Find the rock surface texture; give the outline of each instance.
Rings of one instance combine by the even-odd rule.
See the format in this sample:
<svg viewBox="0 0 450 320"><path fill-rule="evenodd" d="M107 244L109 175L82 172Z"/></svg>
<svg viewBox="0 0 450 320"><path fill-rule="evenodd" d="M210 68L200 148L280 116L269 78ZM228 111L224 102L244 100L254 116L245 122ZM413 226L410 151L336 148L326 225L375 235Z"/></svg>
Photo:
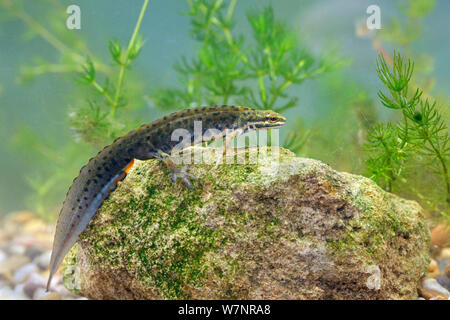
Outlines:
<svg viewBox="0 0 450 320"><path fill-rule="evenodd" d="M192 165L188 171L201 179L191 191L180 182L172 184L167 170L159 160L138 161L125 179L104 204L65 260L63 274L66 287L86 297L96 299L415 299L420 278L429 266L429 232L420 206L415 202L405 200L384 191L368 178L336 171L319 161L297 157L287 150L279 149L279 159L261 154L265 150L252 148L245 151L244 156L260 156L257 164L221 165L213 170L216 156L213 148L194 148L204 152L203 159L208 164Z"/></svg>

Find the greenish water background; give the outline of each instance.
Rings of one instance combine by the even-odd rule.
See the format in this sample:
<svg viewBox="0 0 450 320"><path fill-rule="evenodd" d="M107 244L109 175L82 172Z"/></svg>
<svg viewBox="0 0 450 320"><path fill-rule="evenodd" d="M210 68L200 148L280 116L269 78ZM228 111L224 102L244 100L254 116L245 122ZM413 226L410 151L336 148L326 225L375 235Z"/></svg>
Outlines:
<svg viewBox="0 0 450 320"><path fill-rule="evenodd" d="M67 123L68 108L76 102L69 100L69 93L74 85L72 79L55 74L45 75L30 84L18 84L16 79L22 65L29 64L36 55L44 56L50 61L57 58L57 54L48 44L37 38L25 42L23 35L26 29L22 22L15 20L0 23L0 171L0 214L26 208L23 197L29 191L24 173L39 169L21 159L10 148L10 137L25 124L44 136L38 138L51 138L62 144L72 138ZM338 46L341 56L352 59L352 64L340 71L345 77L349 77L368 91L375 100L377 90L381 87L375 71L376 54L369 40L355 37L355 23L366 17L366 8L371 4L377 4L381 7L382 23L390 16L398 15L397 2L386 0L381 1L341 0L300 1L284 0L271 1L246 0L238 2L235 14L238 23L236 29L250 37L250 29L245 19L245 12L252 8L260 8L272 3L276 16L284 21L306 39L307 46L317 52ZM146 44L133 68L143 81L142 85L150 91L153 85L175 84L176 79L172 64L182 55L193 56L196 44L189 36L189 21L187 17L179 14L187 10L186 2L179 0L151 1L141 28ZM62 5L79 4L82 12L82 29L76 32L87 41L89 48L99 56L109 61L107 40L113 37L120 39L124 43L129 41L142 1L99 0L85 1L61 1ZM425 20L423 36L412 47L413 52L427 51L435 58L433 75L437 83L432 92L439 94L448 106L450 82L449 77L450 44L448 40L450 1L441 0L436 2L436 8ZM299 106L286 112L288 119L301 115L307 123L313 123L337 111L332 92L324 92L322 79L305 82L300 88L295 88L291 93L300 96ZM39 1L29 1L26 11L38 21L42 8ZM148 122L162 115L149 104L142 114L142 122ZM346 146L330 145L330 153ZM394 49L386 45L387 50Z"/></svg>

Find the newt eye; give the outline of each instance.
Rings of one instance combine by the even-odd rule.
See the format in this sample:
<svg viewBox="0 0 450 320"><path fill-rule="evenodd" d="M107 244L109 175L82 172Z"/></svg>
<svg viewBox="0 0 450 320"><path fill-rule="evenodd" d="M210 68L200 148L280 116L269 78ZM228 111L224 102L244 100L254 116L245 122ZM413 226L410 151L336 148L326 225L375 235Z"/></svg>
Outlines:
<svg viewBox="0 0 450 320"><path fill-rule="evenodd" d="M270 123L275 123L279 120L275 117L269 117L268 120Z"/></svg>

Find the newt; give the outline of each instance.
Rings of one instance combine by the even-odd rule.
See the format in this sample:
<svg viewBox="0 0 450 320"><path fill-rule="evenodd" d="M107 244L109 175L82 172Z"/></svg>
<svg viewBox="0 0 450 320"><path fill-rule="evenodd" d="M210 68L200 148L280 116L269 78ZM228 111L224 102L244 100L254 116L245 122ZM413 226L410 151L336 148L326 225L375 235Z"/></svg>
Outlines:
<svg viewBox="0 0 450 320"><path fill-rule="evenodd" d="M123 180L134 163L134 159L145 160L156 158L163 160L167 165L174 183L180 178L190 189L192 185L189 179L197 179L186 171L186 166L179 170L171 160L169 155L174 149L181 150L187 147L219 138L226 137L226 144L233 138L252 130L279 128L284 124L286 119L281 115L270 110L258 110L241 106L206 106L176 112L142 126L115 140L111 145L107 146L92 158L88 162L80 171L68 191L57 221L50 263L50 271L47 286L48 292L52 278L62 262L65 256L78 239L79 235L86 229L105 199L114 191L118 183ZM181 142L172 140L172 132L177 129L182 128L194 133L195 121L201 121L202 129L202 134L185 139ZM215 129L216 135L208 134L208 129Z"/></svg>

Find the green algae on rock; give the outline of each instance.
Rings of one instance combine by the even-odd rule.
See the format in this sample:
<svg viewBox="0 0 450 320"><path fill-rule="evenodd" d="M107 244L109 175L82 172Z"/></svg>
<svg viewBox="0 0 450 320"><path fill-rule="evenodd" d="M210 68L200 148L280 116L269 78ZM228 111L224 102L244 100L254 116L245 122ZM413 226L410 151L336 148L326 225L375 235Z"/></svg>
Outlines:
<svg viewBox="0 0 450 320"><path fill-rule="evenodd" d="M338 172L317 160L298 158L287 150L279 148L279 162L268 156L261 156L257 164L221 165L213 170L216 155L213 148L198 148L207 164L192 165L189 171L201 179L191 191L180 183L172 184L165 166L158 160L138 161L127 177L104 204L64 263L64 270L70 269L64 283L71 290L92 299L413 299L417 297L417 285L429 262L429 233L421 208L416 202L405 200L384 191L369 179L351 174ZM246 156L255 156L262 149L250 148L245 151ZM77 267L79 272L70 272Z"/></svg>

